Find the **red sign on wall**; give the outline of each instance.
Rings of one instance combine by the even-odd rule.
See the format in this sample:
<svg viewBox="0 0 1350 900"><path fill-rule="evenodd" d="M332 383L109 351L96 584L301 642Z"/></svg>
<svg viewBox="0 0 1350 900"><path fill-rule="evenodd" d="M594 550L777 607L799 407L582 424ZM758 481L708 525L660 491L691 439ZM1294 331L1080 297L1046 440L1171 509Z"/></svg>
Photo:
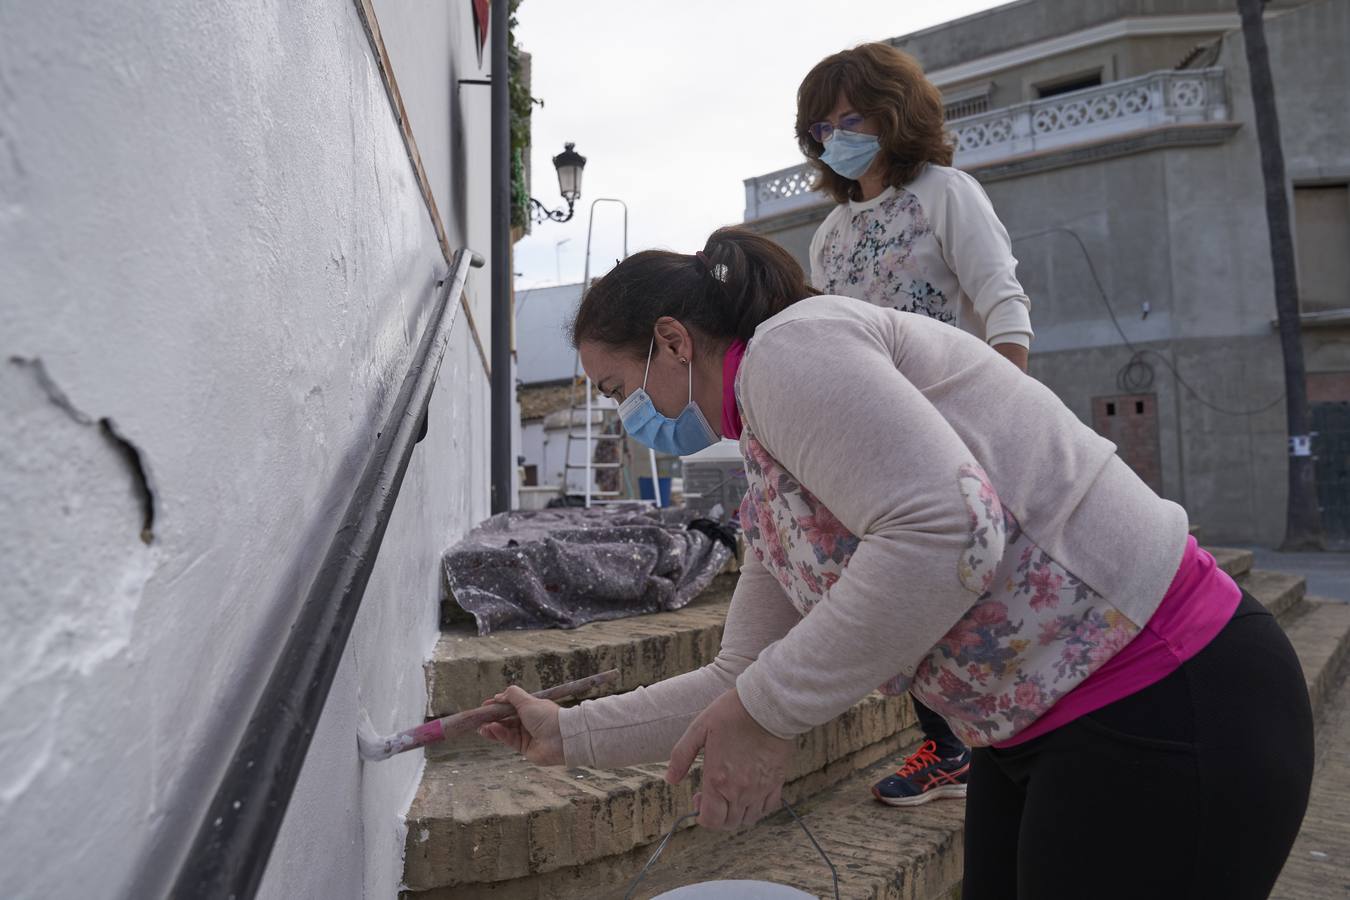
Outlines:
<svg viewBox="0 0 1350 900"><path fill-rule="evenodd" d="M475 24L478 38L477 45L479 66L482 67L483 54L489 35L489 0L471 0Z"/></svg>

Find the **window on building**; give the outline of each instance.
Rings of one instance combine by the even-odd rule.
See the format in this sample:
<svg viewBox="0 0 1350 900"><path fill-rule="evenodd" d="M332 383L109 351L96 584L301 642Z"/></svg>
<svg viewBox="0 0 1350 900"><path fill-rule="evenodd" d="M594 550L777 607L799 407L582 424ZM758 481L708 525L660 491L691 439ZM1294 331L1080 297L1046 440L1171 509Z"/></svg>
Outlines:
<svg viewBox="0 0 1350 900"><path fill-rule="evenodd" d="M1041 83L1034 86L1037 98L1042 99L1098 86L1102 84L1101 70L1090 73L1081 73L1077 75Z"/></svg>
<svg viewBox="0 0 1350 900"><path fill-rule="evenodd" d="M990 98L993 88L992 81L944 93L944 117L949 122L980 114L990 110Z"/></svg>
<svg viewBox="0 0 1350 900"><path fill-rule="evenodd" d="M981 96L953 103L944 107L944 114L947 121L952 121L987 112L989 108L988 97Z"/></svg>
<svg viewBox="0 0 1350 900"><path fill-rule="evenodd" d="M1336 185L1296 186L1294 192L1294 209L1300 307L1304 313L1323 312L1350 308L1350 185Z"/></svg>

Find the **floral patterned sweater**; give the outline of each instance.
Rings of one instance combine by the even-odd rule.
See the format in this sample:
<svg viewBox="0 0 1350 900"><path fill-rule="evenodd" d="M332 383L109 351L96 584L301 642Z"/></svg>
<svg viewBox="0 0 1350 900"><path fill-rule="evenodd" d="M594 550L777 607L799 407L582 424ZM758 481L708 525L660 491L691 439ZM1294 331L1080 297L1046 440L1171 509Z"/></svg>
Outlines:
<svg viewBox="0 0 1350 900"><path fill-rule="evenodd" d="M740 513L749 548L716 661L701 669L625 695L591 701L561 713L564 752L568 765L619 766L664 759L691 719L719 694L735 685L748 712L769 732L787 738L833 719L874 689L915 692L973 746L984 746L1013 738L1126 645L1149 620L1169 588L1187 542L1187 517L1180 507L1155 495L1115 454L1113 445L1086 427L1053 393L971 336L932 319L827 295L804 300L759 326L736 379L749 487Z"/></svg>
<svg viewBox="0 0 1350 900"><path fill-rule="evenodd" d="M853 297L881 306L927 315L977 335L991 344L1013 343L1028 347L1032 336L1028 299L1016 276L1017 260L1012 256L1010 239L980 184L968 174L953 168L929 164L915 180L901 188L889 187L873 200L840 204L828 215L813 237L809 253L813 286L825 293Z"/></svg>

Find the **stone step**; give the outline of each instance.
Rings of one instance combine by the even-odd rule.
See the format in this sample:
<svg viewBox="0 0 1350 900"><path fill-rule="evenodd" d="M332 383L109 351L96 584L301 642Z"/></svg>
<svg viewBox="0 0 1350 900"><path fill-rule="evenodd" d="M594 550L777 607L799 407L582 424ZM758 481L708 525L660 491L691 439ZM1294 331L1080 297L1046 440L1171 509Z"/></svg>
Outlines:
<svg viewBox="0 0 1350 900"><path fill-rule="evenodd" d="M959 900L962 873L964 801L942 800L909 810L878 805L870 796L870 785L889 774L893 765L882 762L793 807L830 858L839 874L840 897L878 900ZM709 848L692 846L690 841L673 840L642 882L636 897L648 898L686 884L719 879L758 879L786 884L822 898L833 898L832 873L799 827L784 811Z"/></svg>
<svg viewBox="0 0 1350 900"><path fill-rule="evenodd" d="M1303 603L1304 611L1284 626L1301 662L1315 714L1320 715L1350 649L1350 603L1322 598L1307 598Z"/></svg>
<svg viewBox="0 0 1350 900"><path fill-rule="evenodd" d="M612 690L619 693L681 674L713 661L720 645L723 625L736 576L721 576L704 592L680 610L594 623L570 630L554 629L508 631L481 637L469 626L444 628L426 668L430 717L447 715L477 705L512 683L532 691L617 667L621 677Z"/></svg>
<svg viewBox="0 0 1350 900"><path fill-rule="evenodd" d="M1282 622L1291 619L1298 614L1306 588L1305 579L1301 576L1288 573L1253 569L1254 554L1249 550L1217 547L1207 549L1214 557L1219 566L1264 605Z"/></svg>
<svg viewBox="0 0 1350 900"><path fill-rule="evenodd" d="M1350 795L1350 683L1342 681L1324 701L1323 719L1319 724L1315 769L1309 806L1298 837L1271 896L1271 900L1342 900L1350 895L1350 804L1345 801Z"/></svg>
<svg viewBox="0 0 1350 900"><path fill-rule="evenodd" d="M553 629L505 632L481 637L467 624L445 628L425 669L428 682L429 718L446 715L472 707L514 682L531 691L618 667L621 677L612 692L623 692L689 671L713 660L720 645L723 624L736 577L722 576L688 606L680 610L589 624L573 630ZM1294 577L1265 572L1251 577L1252 553L1246 550L1213 547L1210 551L1224 570L1237 579L1256 578L1249 590L1279 607L1278 616L1302 597L1292 595Z"/></svg>
<svg viewBox="0 0 1350 900"><path fill-rule="evenodd" d="M1254 561L1254 555L1252 551L1238 548L1206 547L1205 549L1213 556L1221 569L1235 579L1239 579L1249 573L1252 569Z"/></svg>
<svg viewBox="0 0 1350 900"><path fill-rule="evenodd" d="M1307 581L1301 576L1286 573L1260 570L1254 570L1237 579L1239 584L1266 607L1284 626L1302 613Z"/></svg>
<svg viewBox="0 0 1350 900"><path fill-rule="evenodd" d="M438 889L435 894L409 893L420 898L478 897L492 885L514 897L551 897L547 874L626 854L659 839L679 815L689 809L699 781L699 766L684 784L672 787L664 781L665 764L638 766L612 771L577 768L537 768L499 746L472 738L428 760L419 790L409 811L404 880L410 893ZM918 739L909 697L887 697L873 693L837 719L801 736L789 775L787 797L808 797L880 759L894 765L900 750ZM613 870L620 876L626 869L609 865L590 874L602 884ZM576 875L564 874L560 877L574 882Z"/></svg>

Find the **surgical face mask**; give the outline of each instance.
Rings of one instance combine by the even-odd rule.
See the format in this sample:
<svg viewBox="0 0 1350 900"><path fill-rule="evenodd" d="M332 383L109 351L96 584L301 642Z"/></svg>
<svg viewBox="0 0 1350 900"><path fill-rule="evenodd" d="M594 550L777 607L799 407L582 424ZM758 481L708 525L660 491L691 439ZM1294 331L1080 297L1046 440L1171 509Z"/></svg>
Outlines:
<svg viewBox="0 0 1350 900"><path fill-rule="evenodd" d="M645 390L654 348L654 337L649 353L643 386L624 400L618 411L625 430L639 442L659 452L679 456L686 456L707 448L718 441L718 436L712 429L692 396L692 365L689 366L689 401L678 417L673 419L659 413Z"/></svg>
<svg viewBox="0 0 1350 900"><path fill-rule="evenodd" d="M875 136L836 129L820 157L822 161L842 177L852 180L857 180L866 172L880 149L879 139Z"/></svg>

